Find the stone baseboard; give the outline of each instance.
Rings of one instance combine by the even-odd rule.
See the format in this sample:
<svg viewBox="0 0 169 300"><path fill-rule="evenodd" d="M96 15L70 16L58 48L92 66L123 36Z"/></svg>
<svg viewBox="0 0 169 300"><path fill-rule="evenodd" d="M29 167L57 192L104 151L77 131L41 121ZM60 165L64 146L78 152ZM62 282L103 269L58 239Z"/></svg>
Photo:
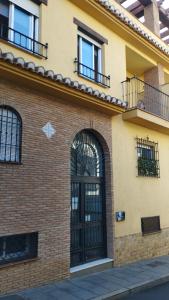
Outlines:
<svg viewBox="0 0 169 300"><path fill-rule="evenodd" d="M115 238L115 249L114 253L115 253L114 265L121 265L125 263L133 262L139 260L146 259L158 256L167 255L169 254L169 228L167 228L155 233L146 235L142 235L142 233L134 234L122 237Z"/></svg>

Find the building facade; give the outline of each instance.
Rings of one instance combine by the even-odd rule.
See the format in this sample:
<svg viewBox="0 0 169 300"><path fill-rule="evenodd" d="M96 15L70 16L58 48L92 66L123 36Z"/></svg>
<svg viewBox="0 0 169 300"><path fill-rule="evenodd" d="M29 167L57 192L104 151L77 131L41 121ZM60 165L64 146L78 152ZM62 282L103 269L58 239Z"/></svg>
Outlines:
<svg viewBox="0 0 169 300"><path fill-rule="evenodd" d="M149 257L169 254L168 185L169 171L169 122L169 91L168 87L169 75L169 47L158 35L161 29L156 17L146 24L148 11L154 12L154 16L159 16L159 9L153 0L143 6L146 20L144 25L128 10L121 5L122 1L86 0L57 0L53 1L29 0L0 0L0 180L1 184L0 203L1 211L0 234L0 293L6 293L66 278L82 268L88 268L90 264L106 266L107 263L117 265Z"/></svg>

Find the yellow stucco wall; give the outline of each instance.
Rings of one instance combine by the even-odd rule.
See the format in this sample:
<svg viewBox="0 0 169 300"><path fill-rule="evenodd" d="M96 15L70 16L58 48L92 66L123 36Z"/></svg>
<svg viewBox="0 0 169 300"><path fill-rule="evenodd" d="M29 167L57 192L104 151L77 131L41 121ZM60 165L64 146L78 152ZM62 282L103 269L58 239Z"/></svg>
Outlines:
<svg viewBox="0 0 169 300"><path fill-rule="evenodd" d="M78 80L87 85L104 92L107 94L111 94L116 97L121 98L121 81L125 80L126 74L125 49L125 44L123 40L82 10L67 0L57 0L53 1L49 1L47 6L41 4L41 39L42 43L48 42L49 46L48 53L48 59L44 60L23 51L0 40L0 46L3 51L12 51L17 56L22 56L28 61L33 61L38 65L42 65L48 70L52 69L57 73L62 73L65 77L69 77L73 80ZM105 88L92 82L77 76L74 72L75 69L74 60L77 56L77 25L73 23L73 18L75 17L103 36L108 39L108 45L104 44L104 62L105 68L104 73L106 76L111 75L111 88Z"/></svg>
<svg viewBox="0 0 169 300"><path fill-rule="evenodd" d="M80 82L118 98L122 98L122 94L121 81L125 80L126 76L131 77L132 75L127 68L126 61L126 48L131 48L129 63L133 59L133 64L137 66L137 62L139 55L139 51L136 44L132 44L128 41L124 40L101 22L97 20L90 14L81 9L70 0L54 0L48 2L47 6L41 4L41 12L40 16L41 22L41 39L42 43L49 42L48 60L41 59L9 44L0 40L0 46L4 52L11 51L16 56L24 57L28 61L33 61L38 65L42 65L48 70L52 69L57 73L62 73L65 77L69 77ZM116 236L120 236L140 232L140 217L160 214L162 227L169 227L169 217L168 220L165 213L169 206L169 188L163 196L163 205L161 205L161 191L166 189L168 185L169 172L169 168L166 168L167 162L169 166L169 138L162 134L122 121L121 116L117 116L112 118L113 149L114 191L115 207L115 211L120 210L126 211L126 221L121 223L117 223L115 228ZM77 26L72 22L75 17L100 34L108 40L108 45L104 44L104 55L105 75L111 75L111 88L104 88L92 82L78 76L74 71L74 60L77 55ZM148 134L151 140L159 141L161 179L137 177L137 167L136 145L135 136L146 137ZM140 60L143 61L146 69L146 61L150 68L157 63L149 53L140 55ZM137 22L138 21L127 12L128 15ZM140 79L144 78L143 74L140 74ZM116 1L110 0L116 5ZM132 57L134 50L136 55Z"/></svg>
<svg viewBox="0 0 169 300"><path fill-rule="evenodd" d="M154 56L150 57L150 51L146 54L137 49L137 45L123 39L116 33L97 19L77 6L70 0L48 0L48 6L41 5L41 43L49 42L48 60L41 59L7 43L0 41L0 48L6 52L13 52L16 57L23 57L28 61L34 61L37 65L41 65L50 70L54 70L55 73L60 73L64 76L80 82L118 98L122 99L122 93L121 82L126 79L126 76L133 77L134 73L130 71L140 68L141 72L157 65L159 59L154 60ZM114 205L114 212L124 210L126 214L126 220L123 222L115 223L115 237L121 237L132 234L141 232L141 217L160 215L162 229L169 227L169 136L122 120L122 116L120 115L112 118L113 177ZM73 22L74 16L88 26L103 36L108 40L108 45L104 44L104 62L105 68L104 73L111 76L111 88L104 88L79 76L75 72L74 60L77 56L77 26ZM150 140L158 142L159 148L160 170L160 178L137 177L137 164L136 137L145 138L149 136ZM144 74L139 72L139 78L144 80ZM126 14L137 23L137 20L128 13ZM166 74L169 74L169 69L165 66ZM113 4L116 2L111 0Z"/></svg>
<svg viewBox="0 0 169 300"><path fill-rule="evenodd" d="M3 51L9 51L13 52L15 56L19 56L23 57L28 61L33 61L38 65L42 65L48 70L52 69L57 73L61 73L64 77L69 77L73 80L77 80L89 86L121 99L122 97L121 81L125 80L126 76L126 45L132 47L132 54L127 54L134 58L133 54L134 48L137 54L133 63L137 66L138 56L138 52L137 45L130 45L130 42L125 41L117 34L116 34L109 28L97 20L94 16L90 15L72 2L74 1L66 0L57 0L53 1L48 1L48 5L41 5L40 12L40 29L41 42L44 43L48 42L49 46L48 53L48 60L41 59L7 43L4 43L1 39L0 46ZM95 31L99 33L107 39L108 39L108 45L104 44L104 63L105 67L104 74L111 76L111 88L105 88L83 78L78 76L74 71L75 69L74 60L77 56L77 25L73 23L73 18L75 17ZM145 57L145 61L149 62L148 67L152 66L152 59L149 55L142 54L142 57ZM130 58L128 61L132 61Z"/></svg>
<svg viewBox="0 0 169 300"><path fill-rule="evenodd" d="M122 115L113 117L112 122L112 134L113 156L113 174L114 204L115 211L126 211L126 220L123 222L115 222L115 236L118 237L141 232L141 217L144 217L160 215L161 225L161 229L169 227L169 136L122 120ZM160 169L160 178L154 178L137 176L137 161L136 136L140 138L148 138L152 141L158 142Z"/></svg>

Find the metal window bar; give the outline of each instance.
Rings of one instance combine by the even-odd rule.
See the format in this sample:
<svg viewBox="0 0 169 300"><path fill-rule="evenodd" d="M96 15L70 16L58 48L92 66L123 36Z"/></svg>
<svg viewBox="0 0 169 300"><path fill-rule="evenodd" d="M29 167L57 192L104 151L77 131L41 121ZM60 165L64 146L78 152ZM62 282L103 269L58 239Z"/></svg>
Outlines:
<svg viewBox="0 0 169 300"><path fill-rule="evenodd" d="M43 44L40 42L24 34L5 25L0 23L0 38L9 42L30 52L34 54L42 57L46 59L48 58L48 44Z"/></svg>
<svg viewBox="0 0 169 300"><path fill-rule="evenodd" d="M20 163L21 159L21 147L22 127L22 122L20 117L18 113L13 110L12 108L5 106L0 106L0 162Z"/></svg>
<svg viewBox="0 0 169 300"><path fill-rule="evenodd" d="M139 137L136 138L137 144L137 162L138 176L152 177L156 177L159 178L160 176L159 158L158 143L150 141L147 137L147 139L137 138Z"/></svg>
<svg viewBox="0 0 169 300"><path fill-rule="evenodd" d="M136 77L133 77L122 82L123 100L128 102L128 109L138 108L141 109L158 116L164 119L169 120L169 95L163 92L159 89L154 87L147 83L141 80Z"/></svg>
<svg viewBox="0 0 169 300"><path fill-rule="evenodd" d="M103 74L83 64L79 62L77 58L74 60L75 66L75 70L74 72L86 78L104 86L110 88L110 76L103 75Z"/></svg>

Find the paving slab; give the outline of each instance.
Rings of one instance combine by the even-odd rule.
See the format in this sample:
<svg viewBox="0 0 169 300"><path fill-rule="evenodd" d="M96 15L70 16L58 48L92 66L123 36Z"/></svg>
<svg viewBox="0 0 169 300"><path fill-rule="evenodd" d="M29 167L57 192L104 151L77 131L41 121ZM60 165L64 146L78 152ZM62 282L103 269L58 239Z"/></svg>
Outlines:
<svg viewBox="0 0 169 300"><path fill-rule="evenodd" d="M11 295L9 296L5 296L0 298L2 300L24 300L26 299L18 295Z"/></svg>
<svg viewBox="0 0 169 300"><path fill-rule="evenodd" d="M169 281L169 256L161 256L163 257L154 258L133 263L99 272L94 273L61 281L35 288L27 289L12 295L4 296L0 296L0 300L88 300L119 299L123 296L131 293L162 284Z"/></svg>

